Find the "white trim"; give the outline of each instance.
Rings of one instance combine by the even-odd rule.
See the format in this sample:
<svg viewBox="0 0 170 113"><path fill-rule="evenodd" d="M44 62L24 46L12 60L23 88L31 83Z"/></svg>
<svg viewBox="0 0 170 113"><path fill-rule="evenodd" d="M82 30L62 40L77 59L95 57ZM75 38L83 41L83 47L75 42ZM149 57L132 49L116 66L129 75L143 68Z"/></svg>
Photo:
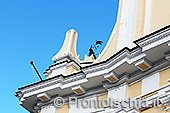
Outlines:
<svg viewBox="0 0 170 113"><path fill-rule="evenodd" d="M150 92L151 90L155 90L155 89L159 88L159 72L155 73L152 75L142 80L142 94L144 94ZM152 80L153 83L151 83Z"/></svg>
<svg viewBox="0 0 170 113"><path fill-rule="evenodd" d="M142 50L143 52L150 49L160 45L164 43L165 43L170 40L170 36L169 36L165 38L160 41L160 40L145 46L144 46Z"/></svg>
<svg viewBox="0 0 170 113"><path fill-rule="evenodd" d="M134 21L133 28L132 35L131 39L132 37L131 41L132 39L131 44L132 48L134 44L133 41L135 40L136 26L137 17L137 13L138 9L137 11L138 7L138 1L140 0L136 0L135 4L136 6L135 5L134 16Z"/></svg>
<svg viewBox="0 0 170 113"><path fill-rule="evenodd" d="M108 89L108 100L109 98L121 100L123 99L127 99L128 97L128 92L129 86L126 84L122 85L124 86L118 86L118 87L114 89L110 88L112 89Z"/></svg>
<svg viewBox="0 0 170 113"><path fill-rule="evenodd" d="M82 79L77 81L71 82L67 84L64 84L59 87L62 89L69 88L76 85L82 84L88 82L88 79L84 78L86 79Z"/></svg>
<svg viewBox="0 0 170 113"><path fill-rule="evenodd" d="M151 10L152 4L152 0L146 0L145 14L145 18L144 29L144 35L146 35L150 33L151 19Z"/></svg>
<svg viewBox="0 0 170 113"><path fill-rule="evenodd" d="M134 39L135 35L133 34L135 34L136 18L137 12L136 14L137 10L136 12L137 8L137 5L138 1L136 0L123 0L122 10L120 23L119 34L117 45L117 51L118 51L124 48L124 47L128 47L131 48L133 44L132 43Z"/></svg>
<svg viewBox="0 0 170 113"><path fill-rule="evenodd" d="M41 108L41 113L57 113L58 111L58 109L56 107L52 105L49 105Z"/></svg>

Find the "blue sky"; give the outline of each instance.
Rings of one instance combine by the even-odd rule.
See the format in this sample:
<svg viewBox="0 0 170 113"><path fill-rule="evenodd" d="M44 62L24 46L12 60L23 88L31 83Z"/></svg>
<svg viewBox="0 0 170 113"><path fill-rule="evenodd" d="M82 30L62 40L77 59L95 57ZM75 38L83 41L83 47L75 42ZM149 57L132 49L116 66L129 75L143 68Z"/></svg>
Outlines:
<svg viewBox="0 0 170 113"><path fill-rule="evenodd" d="M44 75L42 74L49 65L53 64L51 59L59 50L63 43L66 31L73 28L78 32L77 49L77 53L81 55L81 59L84 59L84 54L88 54L88 50L91 44L95 43L96 40L102 40L104 43L104 45L100 47L99 51L101 51L106 43L110 35L116 21L117 12L118 8L118 0L87 0L83 1L77 0L47 0L1 0L0 3L0 71L1 69L0 77L1 75L0 84L1 89L0 92L0 109L1 107L0 113L27 113L27 111L19 105L19 101L14 96L14 92L16 92L19 87L27 85L36 82L29 62L33 60L41 75L45 79Z"/></svg>

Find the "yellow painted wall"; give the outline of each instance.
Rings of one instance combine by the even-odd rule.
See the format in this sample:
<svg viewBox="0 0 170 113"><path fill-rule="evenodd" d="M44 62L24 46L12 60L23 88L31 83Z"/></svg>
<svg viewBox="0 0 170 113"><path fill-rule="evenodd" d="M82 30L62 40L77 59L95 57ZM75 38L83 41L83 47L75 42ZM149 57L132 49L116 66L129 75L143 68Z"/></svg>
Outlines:
<svg viewBox="0 0 170 113"><path fill-rule="evenodd" d="M167 69L160 72L160 81L159 86L162 86L168 83L168 79L170 79L170 68Z"/></svg>
<svg viewBox="0 0 170 113"><path fill-rule="evenodd" d="M151 21L151 31L153 31L161 28L162 27L167 25L170 24L170 8L169 10L170 6L170 0L152 0L152 6Z"/></svg>
<svg viewBox="0 0 170 113"><path fill-rule="evenodd" d="M129 87L129 97L132 97L133 98L138 96L141 95L142 85L142 81L140 81L130 86Z"/></svg>
<svg viewBox="0 0 170 113"><path fill-rule="evenodd" d="M63 107L59 108L57 113L69 113L69 109L68 104L64 105Z"/></svg>
<svg viewBox="0 0 170 113"><path fill-rule="evenodd" d="M101 100L101 101L105 99L107 99L108 95L109 94L103 94L105 95L101 95L97 97L97 99L100 98ZM94 108L97 109L102 109L100 108L96 107L98 108Z"/></svg>
<svg viewBox="0 0 170 113"><path fill-rule="evenodd" d="M165 113L164 109L166 108L162 105L161 104L159 108L156 107L148 109L140 113Z"/></svg>
<svg viewBox="0 0 170 113"><path fill-rule="evenodd" d="M137 11L136 24L135 39L137 39L143 36L144 32L144 28L145 14L145 8L146 2L145 1L147 0L138 0Z"/></svg>

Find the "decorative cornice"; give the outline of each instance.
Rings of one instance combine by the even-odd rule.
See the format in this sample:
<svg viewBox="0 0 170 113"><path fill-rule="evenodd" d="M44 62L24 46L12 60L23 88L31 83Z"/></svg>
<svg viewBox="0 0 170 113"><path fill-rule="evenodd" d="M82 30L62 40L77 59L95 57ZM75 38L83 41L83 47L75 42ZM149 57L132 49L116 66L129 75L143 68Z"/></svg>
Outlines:
<svg viewBox="0 0 170 113"><path fill-rule="evenodd" d="M36 95L43 92L39 89L43 89L47 91L53 89L47 89L50 87L54 89L55 88L63 89L70 88L76 85L80 85L86 83L92 79L94 77L100 77L108 74L113 71L115 72L115 69L119 67L120 69L122 65L122 64L127 63L127 65L132 65L135 69L135 71L129 74L125 73L116 76L118 80L114 83L110 83L103 78L101 81L101 86L102 84L105 89L118 86L123 83L127 82L128 84L132 84L136 81L137 81L146 75L160 69L170 65L170 62L164 58L160 59L156 59L158 60L156 62L152 62L152 67L144 72L140 71L135 65L136 62L146 57L148 53L146 54L143 49L143 47L145 47L156 42L160 41L162 43L158 43L161 44L165 41L164 38L166 41L170 41L170 26L156 32L151 34L153 35L149 35L146 37L136 41L135 42L138 46L135 47L131 49L127 48L125 48L115 54L108 59L102 62L83 67L80 66L80 63L75 60L73 56L73 58L66 59L69 57L59 62L56 62L56 64L52 66L49 67L51 68L47 70L46 74L48 74L55 69L56 69L61 66L65 65L67 66L71 65L75 65L77 66L75 67L80 69L80 71L67 76L61 75L56 75L56 76L24 87L22 87L18 89L20 91L16 92L16 97L19 99L29 94L29 96L34 95ZM155 47L157 44L155 44L155 45L151 47ZM122 71L126 72L126 69ZM56 87L51 87L51 86L55 86ZM146 47L145 50L147 49ZM88 88L87 91L88 93Z"/></svg>
<svg viewBox="0 0 170 113"><path fill-rule="evenodd" d="M143 54L143 53L140 48L140 47L137 46L137 47L131 49L127 48L122 49L122 50L115 54L105 61L98 63L88 66L82 68L82 71L86 74L92 73L103 70L107 69L107 70L111 67L119 62L125 58L128 58L130 60L135 57L139 56L139 55ZM41 85L42 84L38 83L33 84L34 86L38 84L40 85L40 86L35 89L34 87L34 90L44 87L47 87L53 84L59 83L60 79L60 77L54 77L50 79L58 80L55 82L53 82L45 85L44 82L46 81L50 81L50 82L54 80L49 80L49 79L42 81L43 83L41 87ZM74 79L70 79L75 77L73 76L77 74L76 73L71 75L73 77L68 76L69 78L65 77L68 78L63 82L66 83L72 82L78 80L79 80L82 78L85 78L85 75L81 76L80 78L80 79L76 78ZM19 89L19 90L22 89L26 90L28 87L31 89L30 85L28 85L28 86L20 88ZM158 39L162 39L165 36L170 36L168 35L162 35L164 36L160 36L162 37ZM67 59L66 61L62 62L59 63L62 63L66 62L68 63ZM139 44L139 41L134 42ZM146 39L142 39L145 40L149 40L148 38ZM50 68L57 66L55 65L56 66L51 66ZM72 61L68 61L70 62L74 62L74 60ZM120 64L118 65L116 66L118 67L120 65L122 65ZM109 69L109 72L105 72L108 73L111 71ZM30 89L29 91L26 92L28 92L32 91ZM170 29L168 26L168 31ZM157 41L155 40L151 39L153 40L151 41ZM163 31L167 31L167 29L165 30ZM128 60L125 61L129 62ZM141 39L140 41L142 41Z"/></svg>

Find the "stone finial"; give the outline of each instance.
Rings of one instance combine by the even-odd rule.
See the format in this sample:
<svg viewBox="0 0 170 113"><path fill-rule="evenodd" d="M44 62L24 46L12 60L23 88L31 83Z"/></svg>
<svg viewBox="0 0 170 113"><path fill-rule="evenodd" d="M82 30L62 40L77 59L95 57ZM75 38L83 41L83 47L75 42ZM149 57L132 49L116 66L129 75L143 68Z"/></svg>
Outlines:
<svg viewBox="0 0 170 113"><path fill-rule="evenodd" d="M60 50L52 59L55 63L56 62L62 59L67 58L72 59L73 57L77 58L76 45L77 39L77 35L78 35L76 31L74 29L70 29L72 30L67 31L65 40L63 45Z"/></svg>

